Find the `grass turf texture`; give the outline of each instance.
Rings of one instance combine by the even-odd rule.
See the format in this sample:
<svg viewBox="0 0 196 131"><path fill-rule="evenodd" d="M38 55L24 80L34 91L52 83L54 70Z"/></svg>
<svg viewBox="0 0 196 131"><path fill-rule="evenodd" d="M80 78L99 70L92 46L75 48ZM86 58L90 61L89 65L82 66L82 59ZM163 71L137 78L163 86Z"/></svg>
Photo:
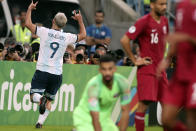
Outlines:
<svg viewBox="0 0 196 131"><path fill-rule="evenodd" d="M0 131L70 131L74 128L70 126L45 126L41 129L36 129L35 127L31 126L0 126ZM144 129L146 130L144 131L163 131L161 127L148 127ZM131 127L126 131L135 131L135 128Z"/></svg>

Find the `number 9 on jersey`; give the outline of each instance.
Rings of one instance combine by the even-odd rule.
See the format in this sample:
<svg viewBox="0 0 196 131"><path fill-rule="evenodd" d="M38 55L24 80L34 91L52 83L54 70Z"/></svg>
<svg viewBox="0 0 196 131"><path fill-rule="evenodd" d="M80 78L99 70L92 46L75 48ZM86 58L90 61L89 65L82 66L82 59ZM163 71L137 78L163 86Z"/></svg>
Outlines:
<svg viewBox="0 0 196 131"><path fill-rule="evenodd" d="M51 54L50 58L53 58L57 51L59 47L59 43L55 42L54 42L50 44L50 47L53 51L52 56Z"/></svg>

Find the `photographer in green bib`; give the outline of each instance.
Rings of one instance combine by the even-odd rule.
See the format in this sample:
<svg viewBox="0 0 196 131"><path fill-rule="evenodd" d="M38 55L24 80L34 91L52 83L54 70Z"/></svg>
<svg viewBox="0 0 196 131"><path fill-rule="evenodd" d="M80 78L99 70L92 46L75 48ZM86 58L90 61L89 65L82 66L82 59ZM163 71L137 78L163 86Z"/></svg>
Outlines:
<svg viewBox="0 0 196 131"><path fill-rule="evenodd" d="M30 43L31 41L32 34L31 34L30 30L29 30L25 27L25 23L26 11L22 10L19 14L20 14L20 24L17 24L12 27L11 32L12 34L11 35L17 39L15 40L19 43L25 44L26 43Z"/></svg>

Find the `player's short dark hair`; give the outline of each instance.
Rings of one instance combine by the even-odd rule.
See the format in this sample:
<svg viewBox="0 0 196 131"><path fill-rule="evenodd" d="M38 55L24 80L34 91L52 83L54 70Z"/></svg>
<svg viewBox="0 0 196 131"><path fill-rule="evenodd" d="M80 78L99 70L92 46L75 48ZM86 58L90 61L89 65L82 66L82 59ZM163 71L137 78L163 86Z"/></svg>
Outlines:
<svg viewBox="0 0 196 131"><path fill-rule="evenodd" d="M150 0L150 3L154 3L158 0Z"/></svg>
<svg viewBox="0 0 196 131"><path fill-rule="evenodd" d="M99 60L100 64L106 62L112 62L116 63L116 61L114 57L111 56L113 55L108 54L104 54L106 55L101 56Z"/></svg>
<svg viewBox="0 0 196 131"><path fill-rule="evenodd" d="M102 13L104 17L105 15L104 11L100 9L101 10L96 10L95 14L96 16L96 13Z"/></svg>

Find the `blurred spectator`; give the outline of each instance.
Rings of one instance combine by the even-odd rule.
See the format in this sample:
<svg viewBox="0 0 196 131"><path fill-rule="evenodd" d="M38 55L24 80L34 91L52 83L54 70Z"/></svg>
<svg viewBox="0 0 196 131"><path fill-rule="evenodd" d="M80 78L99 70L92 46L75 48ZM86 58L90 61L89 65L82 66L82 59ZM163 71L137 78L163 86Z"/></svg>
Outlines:
<svg viewBox="0 0 196 131"><path fill-rule="evenodd" d="M107 47L105 45L101 44L97 44L95 49L95 53L99 55L100 56L105 55L107 51Z"/></svg>
<svg viewBox="0 0 196 131"><path fill-rule="evenodd" d="M86 64L85 57L85 53L83 49L81 48L76 48L74 51L74 59L73 64Z"/></svg>
<svg viewBox="0 0 196 131"><path fill-rule="evenodd" d="M139 6L138 8L139 4L138 2L140 1L137 0L126 0L127 4L137 12L139 11Z"/></svg>
<svg viewBox="0 0 196 131"><path fill-rule="evenodd" d="M20 61L22 60L18 53L18 49L17 51L15 47L16 47L16 40L13 38L7 38L4 43L4 47L1 52L0 59L0 60L15 61Z"/></svg>
<svg viewBox="0 0 196 131"><path fill-rule="evenodd" d="M87 36L86 41L87 45L90 45L91 47L91 52L95 52L95 45L99 44L103 44L107 46L110 44L111 40L111 32L109 28L103 24L104 18L104 12L102 10L98 10L97 12L96 10L95 17L95 24L91 25L92 26L87 27Z"/></svg>
<svg viewBox="0 0 196 131"><path fill-rule="evenodd" d="M17 42L19 42L23 44L26 43L30 43L31 41L31 32L25 27L25 23L26 11L22 11L24 10L20 11L20 24L17 24L12 27L11 31L11 35L15 37Z"/></svg>
<svg viewBox="0 0 196 131"><path fill-rule="evenodd" d="M87 45L83 44L81 44L77 43L75 48L80 48L84 50L84 53L87 49Z"/></svg>
<svg viewBox="0 0 196 131"><path fill-rule="evenodd" d="M141 15L143 15L148 14L150 11L150 0L144 0L143 2L144 4L144 8L143 6L144 10L144 14Z"/></svg>
<svg viewBox="0 0 196 131"><path fill-rule="evenodd" d="M140 49L138 43L137 42L139 41L134 41L133 45L132 46L132 51L135 57L135 58L139 58L140 56ZM127 66L134 66L133 62L127 57L124 57L124 65Z"/></svg>
<svg viewBox="0 0 196 131"><path fill-rule="evenodd" d="M115 51L116 57L116 62L117 60L116 65L119 66L123 66L124 65L123 61L124 62L125 53L124 52L122 49L118 49Z"/></svg>
<svg viewBox="0 0 196 131"><path fill-rule="evenodd" d="M95 53L92 58L91 63L91 64L96 65L100 64L99 63L100 55L96 53Z"/></svg>
<svg viewBox="0 0 196 131"><path fill-rule="evenodd" d="M74 46L71 44L69 44L66 49L65 54L64 52L63 63L69 64L73 64L74 60Z"/></svg>
<svg viewBox="0 0 196 131"><path fill-rule="evenodd" d="M4 47L3 43L0 43L0 60L3 60L3 54L4 56L3 52L4 54L3 50L4 52Z"/></svg>
<svg viewBox="0 0 196 131"><path fill-rule="evenodd" d="M142 16L149 13L150 11L150 0L124 0L127 4Z"/></svg>
<svg viewBox="0 0 196 131"><path fill-rule="evenodd" d="M102 51L103 52L99 55L104 55L107 51L108 50L106 45L101 44L97 44L95 48L95 52L98 53L98 51Z"/></svg>
<svg viewBox="0 0 196 131"><path fill-rule="evenodd" d="M32 61L32 49L30 45L28 44L24 44L23 47L23 51L20 56L21 56L24 61L28 61L28 62Z"/></svg>
<svg viewBox="0 0 196 131"><path fill-rule="evenodd" d="M132 51L135 57L138 58L140 55L140 49L138 43L133 43Z"/></svg>

